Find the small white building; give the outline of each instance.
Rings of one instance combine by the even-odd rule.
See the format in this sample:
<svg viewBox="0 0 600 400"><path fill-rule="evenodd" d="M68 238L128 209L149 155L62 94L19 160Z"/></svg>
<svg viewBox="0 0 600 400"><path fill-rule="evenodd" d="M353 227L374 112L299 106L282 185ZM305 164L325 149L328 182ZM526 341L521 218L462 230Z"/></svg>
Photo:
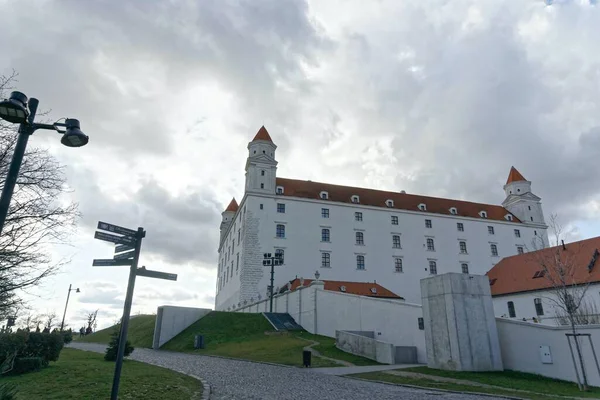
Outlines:
<svg viewBox="0 0 600 400"><path fill-rule="evenodd" d="M244 194L239 205L234 199L222 214L215 310L235 310L245 302L267 296L271 268L263 266L263 253L280 253L284 259L284 265L276 267L274 287L278 289L294 278L312 278L318 269L323 280L362 282L379 282L411 303L421 304L419 280L432 274L459 272L483 275L503 258L521 253L536 239L547 241L546 226L540 198L531 193L531 184L513 167L504 186L505 198L501 205L495 205L378 190L277 177L276 146L263 126L248 145Z"/></svg>
<svg viewBox="0 0 600 400"><path fill-rule="evenodd" d="M562 307L557 305L557 299L554 282L561 282L559 269L563 271L565 286L570 290L575 302L581 297L585 289L584 302L577 313L582 323L600 323L600 262L600 237L596 237L510 257L504 258L488 272L496 317L497 316L518 320L534 321L548 325L564 325L569 322L565 318L565 302L558 302Z"/></svg>

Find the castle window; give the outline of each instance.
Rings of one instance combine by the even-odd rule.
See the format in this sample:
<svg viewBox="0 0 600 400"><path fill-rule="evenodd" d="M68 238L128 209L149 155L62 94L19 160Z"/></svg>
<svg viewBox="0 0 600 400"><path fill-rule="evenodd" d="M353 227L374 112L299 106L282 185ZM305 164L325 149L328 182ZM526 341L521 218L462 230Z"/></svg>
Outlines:
<svg viewBox="0 0 600 400"><path fill-rule="evenodd" d="M464 230L464 226L463 223L457 223L457 230L461 232L465 231Z"/></svg>
<svg viewBox="0 0 600 400"><path fill-rule="evenodd" d="M432 221L430 219L426 219L425 222L425 227L428 228L432 228Z"/></svg>
<svg viewBox="0 0 600 400"><path fill-rule="evenodd" d="M277 213L285 213L285 204L281 203L277 203Z"/></svg>
<svg viewBox="0 0 600 400"><path fill-rule="evenodd" d="M276 237L279 238L285 238L285 225L282 224L278 224L276 227Z"/></svg>
<svg viewBox="0 0 600 400"><path fill-rule="evenodd" d="M264 183L261 183L260 186L261 189L264 189Z"/></svg>
<svg viewBox="0 0 600 400"><path fill-rule="evenodd" d="M359 221L359 222L363 221L363 219L362 212L355 212L355 221Z"/></svg>
<svg viewBox="0 0 600 400"><path fill-rule="evenodd" d="M237 253L236 256L236 271L240 270L239 269L239 253Z"/></svg>
<svg viewBox="0 0 600 400"><path fill-rule="evenodd" d="M536 310L536 314L539 316L543 316L544 314L542 302L542 299L540 298L534 298L534 305Z"/></svg>
<svg viewBox="0 0 600 400"><path fill-rule="evenodd" d="M322 208L322 218L329 218L329 209L327 208Z"/></svg>
<svg viewBox="0 0 600 400"><path fill-rule="evenodd" d="M505 219L509 221L513 221L513 219L512 215L508 214L505 216Z"/></svg>
<svg viewBox="0 0 600 400"><path fill-rule="evenodd" d="M261 170L261 176L265 176L265 171L263 170Z"/></svg>
<svg viewBox="0 0 600 400"><path fill-rule="evenodd" d="M365 270L365 257L362 255L357 255L356 257L357 265L357 269L360 270Z"/></svg>
<svg viewBox="0 0 600 400"><path fill-rule="evenodd" d="M391 224L394 225L398 225L398 216L391 216Z"/></svg>
<svg viewBox="0 0 600 400"><path fill-rule="evenodd" d="M496 244L492 244L490 245L491 255L494 256L498 256L498 251L497 246Z"/></svg>
<svg viewBox="0 0 600 400"><path fill-rule="evenodd" d="M359 196L355 195L354 194L351 198L352 203L354 203L358 204L360 202L359 200Z"/></svg>
<svg viewBox="0 0 600 400"><path fill-rule="evenodd" d="M402 258L395 258L394 262L395 272L399 272L399 273L403 272L403 269Z"/></svg>
<svg viewBox="0 0 600 400"><path fill-rule="evenodd" d="M523 254L524 252L524 248L521 246L517 246L517 250L518 254Z"/></svg>
<svg viewBox="0 0 600 400"><path fill-rule="evenodd" d="M261 151L264 153L262 154L266 154L266 151L265 150Z"/></svg>
<svg viewBox="0 0 600 400"><path fill-rule="evenodd" d="M281 259L279 260L284 260L284 250L282 249L276 249L275 252L275 257Z"/></svg>
<svg viewBox="0 0 600 400"><path fill-rule="evenodd" d="M261 203L259 207L262 211L263 208L263 204Z"/></svg>
<svg viewBox="0 0 600 400"><path fill-rule="evenodd" d="M430 251L435 251L434 239L432 238L427 238L426 242L427 250Z"/></svg>
<svg viewBox="0 0 600 400"><path fill-rule="evenodd" d="M322 252L324 253L321 253L322 262L321 267L325 268L329 268L331 267L330 260L330 253Z"/></svg>
<svg viewBox="0 0 600 400"><path fill-rule="evenodd" d="M437 266L436 261L432 260L430 260L429 263L429 270L430 274L435 275L437 274Z"/></svg>
<svg viewBox="0 0 600 400"><path fill-rule="evenodd" d="M481 218L488 218L487 212L485 211L480 211L479 214Z"/></svg>
<svg viewBox="0 0 600 400"><path fill-rule="evenodd" d="M346 292L346 287L344 286L340 286L340 291L342 292Z"/></svg>
<svg viewBox="0 0 600 400"><path fill-rule="evenodd" d="M507 304L509 315L510 318L515 318L516 316L516 314L514 304L512 301L508 301Z"/></svg>
<svg viewBox="0 0 600 400"><path fill-rule="evenodd" d="M356 232L355 236L356 238L356 245L364 245L364 234L361 232Z"/></svg>
<svg viewBox="0 0 600 400"><path fill-rule="evenodd" d="M393 235L393 248L401 248L401 240L400 235Z"/></svg>
<svg viewBox="0 0 600 400"><path fill-rule="evenodd" d="M463 254L467 254L467 248L466 241L459 241L459 245L460 253Z"/></svg>
<svg viewBox="0 0 600 400"><path fill-rule="evenodd" d="M521 237L520 230L518 229L514 229L514 233L515 237L519 238Z"/></svg>
<svg viewBox="0 0 600 400"><path fill-rule="evenodd" d="M457 208L453 207L451 207L449 211L450 211L451 214L456 215L457 213Z"/></svg>
<svg viewBox="0 0 600 400"><path fill-rule="evenodd" d="M371 288L370 290L372 294L376 294L377 292L377 291L376 287Z"/></svg>
<svg viewBox="0 0 600 400"><path fill-rule="evenodd" d="M528 210L531 210L531 206L528 206Z"/></svg>
<svg viewBox="0 0 600 400"><path fill-rule="evenodd" d="M284 190L283 186L277 186L276 191L277 194L284 194Z"/></svg>
<svg viewBox="0 0 600 400"><path fill-rule="evenodd" d="M330 230L328 229L322 229L322 236L321 241L324 242L330 242Z"/></svg>
<svg viewBox="0 0 600 400"><path fill-rule="evenodd" d="M492 226L488 226L488 234L493 235L494 235L495 231L494 233L494 227Z"/></svg>
<svg viewBox="0 0 600 400"><path fill-rule="evenodd" d="M462 273L467 274L469 273L468 264L466 263L462 263L461 266Z"/></svg>
<svg viewBox="0 0 600 400"><path fill-rule="evenodd" d="M422 211L426 211L426 204L422 203L418 205L418 209Z"/></svg>
<svg viewBox="0 0 600 400"><path fill-rule="evenodd" d="M533 217L530 217L530 220L533 221Z"/></svg>
<svg viewBox="0 0 600 400"><path fill-rule="evenodd" d="M328 199L328 192L324 191L321 191L320 194L320 198L323 199Z"/></svg>
<svg viewBox="0 0 600 400"><path fill-rule="evenodd" d="M392 208L390 207L394 207L394 203L393 200L389 199L385 201L386 205L386 206Z"/></svg>

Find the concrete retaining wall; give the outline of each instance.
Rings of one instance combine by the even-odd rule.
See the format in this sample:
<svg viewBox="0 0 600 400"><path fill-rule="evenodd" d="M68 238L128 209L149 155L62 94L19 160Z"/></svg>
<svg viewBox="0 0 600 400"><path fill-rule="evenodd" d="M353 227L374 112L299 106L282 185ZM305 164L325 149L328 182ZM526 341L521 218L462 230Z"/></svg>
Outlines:
<svg viewBox="0 0 600 400"><path fill-rule="evenodd" d="M157 310L157 315L153 340L153 349L158 349L164 344L212 310L208 309L186 307L168 306L160 306Z"/></svg>
<svg viewBox="0 0 600 400"><path fill-rule="evenodd" d="M384 364L395 364L395 346L392 344L379 341L365 336L343 331L336 331L336 347L346 352L371 359Z"/></svg>

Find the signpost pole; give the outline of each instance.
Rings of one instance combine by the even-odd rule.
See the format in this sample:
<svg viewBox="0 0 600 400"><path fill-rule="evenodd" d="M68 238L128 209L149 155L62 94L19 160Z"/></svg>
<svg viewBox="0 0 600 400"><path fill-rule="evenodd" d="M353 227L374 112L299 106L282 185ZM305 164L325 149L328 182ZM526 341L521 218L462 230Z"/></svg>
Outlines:
<svg viewBox="0 0 600 400"><path fill-rule="evenodd" d="M128 325L130 316L135 281L141 246L142 239L144 235L144 231L142 227L139 227L137 231L135 248L135 252L132 265L131 265L126 297L125 301L123 314L121 322L121 328L116 362L111 395L111 400L117 400L119 388L121 372L126 342L127 340Z"/></svg>
<svg viewBox="0 0 600 400"><path fill-rule="evenodd" d="M274 312L273 311L273 307L274 287L274 274L275 258L272 258L271 261L270 283L270 313Z"/></svg>

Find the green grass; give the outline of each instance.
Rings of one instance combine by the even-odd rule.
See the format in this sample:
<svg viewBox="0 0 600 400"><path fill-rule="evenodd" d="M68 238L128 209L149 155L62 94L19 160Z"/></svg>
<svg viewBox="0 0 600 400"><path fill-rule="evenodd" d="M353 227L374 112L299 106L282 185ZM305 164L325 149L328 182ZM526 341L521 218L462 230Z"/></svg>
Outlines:
<svg viewBox="0 0 600 400"><path fill-rule="evenodd" d="M167 350L209 355L215 355L296 366L302 366L302 351L309 343L295 336L313 339L323 344L315 348L325 356L357 363L361 365L375 364L375 362L343 352L335 348L333 339L321 336L311 335L305 332L290 332L276 333L271 325L262 314L252 314L225 312L211 312L193 324L163 346L162 349ZM312 357L312 367L332 367L339 365L336 363L316 357ZM205 348L196 350L192 347L196 333L204 335Z"/></svg>
<svg viewBox="0 0 600 400"><path fill-rule="evenodd" d="M99 354L65 348L61 353L59 361L40 371L12 377L0 377L0 383L11 383L17 385L18 390L17 400L34 399L62 400L67 399L107 399L110 395L115 363L103 361L103 356ZM162 368L129 360L125 360L123 367L119 395L123 399L169 400L197 399L201 397L202 387L199 381L185 375Z"/></svg>
<svg viewBox="0 0 600 400"><path fill-rule="evenodd" d="M153 336L156 318L156 315L138 315L130 319L127 338L134 347L147 348L151 348L152 346ZM74 340L84 342L88 342L108 344L110 340L110 337L116 327L114 326L101 330L89 335L79 338L79 335L74 333Z"/></svg>
<svg viewBox="0 0 600 400"><path fill-rule="evenodd" d="M587 397L600 398L600 388L596 387L591 388L588 392L580 392L575 383L554 379L534 374L508 370L495 372L469 372L438 370L425 367L404 368L402 371L415 372L423 374L439 376L472 381L480 383L513 389L531 391L539 393L567 396Z"/></svg>
<svg viewBox="0 0 600 400"><path fill-rule="evenodd" d="M553 397L539 394L533 394L497 389L483 388L466 385L432 381L427 379L420 379L404 377L388 374L381 372L366 373L351 375L348 377L353 377L370 380L387 382L397 384L410 385L428 388L449 390L463 392L483 393L516 397L533 400L557 400L557 397Z"/></svg>

